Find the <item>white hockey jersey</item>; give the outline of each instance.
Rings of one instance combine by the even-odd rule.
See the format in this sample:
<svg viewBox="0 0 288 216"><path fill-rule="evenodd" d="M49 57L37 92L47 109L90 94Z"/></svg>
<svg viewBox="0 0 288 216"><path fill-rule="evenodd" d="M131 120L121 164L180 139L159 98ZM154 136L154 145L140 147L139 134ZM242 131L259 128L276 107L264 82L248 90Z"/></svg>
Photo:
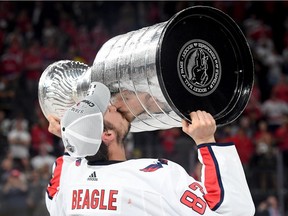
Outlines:
<svg viewBox="0 0 288 216"><path fill-rule="evenodd" d="M186 173L184 169L174 162L163 159L139 159L120 162L111 161L93 164L89 163L84 159L78 159L65 155L57 159L54 168L54 174L47 189L46 204L51 216L74 215L96 215L155 216L172 216L205 215L210 216L214 215L237 216L250 216L254 215L255 209L240 160L235 147L232 143L222 144L218 143L212 144L204 144L198 146L199 160L203 164L201 182L197 181Z"/></svg>

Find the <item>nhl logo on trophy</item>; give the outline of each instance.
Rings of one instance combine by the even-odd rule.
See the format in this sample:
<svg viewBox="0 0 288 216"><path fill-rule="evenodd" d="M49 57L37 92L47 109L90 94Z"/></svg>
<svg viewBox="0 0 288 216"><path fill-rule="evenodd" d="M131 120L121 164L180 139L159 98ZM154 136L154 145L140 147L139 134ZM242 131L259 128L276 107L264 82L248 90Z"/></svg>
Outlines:
<svg viewBox="0 0 288 216"><path fill-rule="evenodd" d="M218 55L216 51L208 42L200 40L191 40L184 45L180 51L178 57L177 66L179 78L183 85L190 93L199 96L205 96L209 95L215 91L220 81L221 77L221 63Z"/></svg>
<svg viewBox="0 0 288 216"><path fill-rule="evenodd" d="M230 123L239 117L245 108L250 98L254 80L254 73L253 60L249 46L244 35L239 27L231 17L217 9L205 6L195 6L180 11L167 21L114 37L107 41L98 52L91 67L81 63L67 60L56 62L48 67L43 73L39 82L39 101L44 115L53 114L61 118L65 110L83 98L86 94L91 82L98 81L108 86L112 96L110 102L126 113L131 122L131 131L134 132L181 127L181 118L189 119L189 112L199 110L205 110L213 115L219 127Z"/></svg>

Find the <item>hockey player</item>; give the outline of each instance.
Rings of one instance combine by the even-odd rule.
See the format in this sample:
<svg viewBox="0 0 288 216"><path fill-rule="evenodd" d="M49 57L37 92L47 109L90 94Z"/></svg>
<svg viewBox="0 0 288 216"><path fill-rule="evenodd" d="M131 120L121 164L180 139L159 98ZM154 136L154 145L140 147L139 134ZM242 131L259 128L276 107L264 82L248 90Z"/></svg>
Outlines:
<svg viewBox="0 0 288 216"><path fill-rule="evenodd" d="M63 156L58 158L53 169L53 176L47 188L46 204L51 216L72 215L115 215L136 216L140 215L163 216L213 215L238 216L253 216L255 209L240 160L235 147L233 143L216 143L214 136L216 125L214 118L208 113L204 111L190 112L191 123L182 120L182 130L194 140L198 148L198 157L203 166L201 181L196 181L193 177L189 176L181 166L171 161L164 159L140 159L126 160L124 145L124 140L129 130L130 124L117 108L109 104L109 90L102 84L96 83L96 88L89 96L68 110L60 121L52 116L49 117L49 131L61 137L67 151Z"/></svg>

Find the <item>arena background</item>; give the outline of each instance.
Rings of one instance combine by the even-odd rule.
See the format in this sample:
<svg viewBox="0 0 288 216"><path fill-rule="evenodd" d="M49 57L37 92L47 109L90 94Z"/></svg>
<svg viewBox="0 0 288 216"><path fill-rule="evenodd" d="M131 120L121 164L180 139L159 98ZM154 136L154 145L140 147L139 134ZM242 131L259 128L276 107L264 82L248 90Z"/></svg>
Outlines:
<svg viewBox="0 0 288 216"><path fill-rule="evenodd" d="M14 1L6 2L0 1L0 8L0 166L0 216L26 216L48 216L44 201L45 189L51 174L51 166L55 158L62 154L63 146L60 140L48 133L46 120L39 108L37 90L40 75L49 64L61 59L77 60L91 65L100 47L109 39L114 36L167 20L178 11L193 5L209 5L220 9L231 16L243 30L251 47L255 65L255 84L249 104L239 119L228 126L220 129L216 134L219 141L234 141L239 152L257 210L256 215L270 215L274 212L279 213L274 215L288 215L287 177L288 155L288 1L148 1L129 1L95 1L91 2L71 1L56 2L52 1ZM126 145L128 158L149 157L165 157L179 163L195 178L199 178L199 165L196 150L179 128L162 131L144 132L130 135Z"/></svg>

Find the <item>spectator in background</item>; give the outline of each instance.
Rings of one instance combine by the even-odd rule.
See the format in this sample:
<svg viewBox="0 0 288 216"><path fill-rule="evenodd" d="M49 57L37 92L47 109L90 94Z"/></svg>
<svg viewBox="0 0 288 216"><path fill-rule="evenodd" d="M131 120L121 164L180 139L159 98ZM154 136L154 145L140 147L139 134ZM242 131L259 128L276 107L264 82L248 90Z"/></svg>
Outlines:
<svg viewBox="0 0 288 216"><path fill-rule="evenodd" d="M241 115L243 116L239 117L238 122L239 122L239 126L236 126L236 129L240 127L241 128L245 131L245 133L250 139L252 138L254 133L256 129L256 124L255 122L251 122L251 119L246 115Z"/></svg>
<svg viewBox="0 0 288 216"><path fill-rule="evenodd" d="M51 18L45 18L43 22L44 22L43 26L42 27L42 34L41 41L43 46L41 50L43 59L43 68L47 68L46 67L60 58L61 49L62 45L61 44L61 40L59 30L53 23Z"/></svg>
<svg viewBox="0 0 288 216"><path fill-rule="evenodd" d="M17 13L15 21L16 22L16 26L19 28L21 34L25 34L29 28L29 26L31 22L31 20L28 14L28 8L24 8L22 9Z"/></svg>
<svg viewBox="0 0 288 216"><path fill-rule="evenodd" d="M268 208L269 216L281 216L280 210L279 209L278 200L276 196L272 195L270 196L268 196L267 200Z"/></svg>
<svg viewBox="0 0 288 216"><path fill-rule="evenodd" d="M253 139L254 143L255 141L256 151L261 152L266 152L273 148L274 142L273 134L268 130L268 126L266 121L265 120L261 120L260 122L259 120L257 127L258 127L254 134Z"/></svg>
<svg viewBox="0 0 288 216"><path fill-rule="evenodd" d="M281 65L283 61L282 56L277 53L273 39L272 30L271 26L267 25L263 20L254 20L254 27L251 28L249 33L248 36L253 42L254 50L257 57L268 69L267 77L269 85L269 86L273 86L280 80L281 72Z"/></svg>
<svg viewBox="0 0 288 216"><path fill-rule="evenodd" d="M83 62L90 65L93 64L94 59L96 55L96 53L93 47L92 45L91 47L92 41L93 41L89 32L86 26L85 25L81 25L78 30L78 34L74 36L75 44L76 48L79 52L80 56L82 57L84 61Z"/></svg>
<svg viewBox="0 0 288 216"><path fill-rule="evenodd" d="M0 158L3 155L5 155L8 149L7 137L9 130L10 132L11 121L10 119L6 117L6 113L5 111L0 109L0 141L1 145L0 152Z"/></svg>
<svg viewBox="0 0 288 216"><path fill-rule="evenodd" d="M281 100L276 97L275 91L272 91L269 99L265 100L261 107L262 112L264 117L267 119L268 127L269 131L273 132L272 133L279 127L283 124L284 117L287 113L288 115L288 104Z"/></svg>
<svg viewBox="0 0 288 216"><path fill-rule="evenodd" d="M251 95L251 96L245 109L243 113L244 115L248 116L251 121L252 124L256 124L257 121L262 117L261 106L261 92L258 85L258 81L256 80L255 80Z"/></svg>
<svg viewBox="0 0 288 216"><path fill-rule="evenodd" d="M36 155L40 153L39 150L41 144L45 144L47 146L47 150L50 152L54 151L53 150L53 136L52 134L48 132L48 122L46 118L42 115L36 119L37 122L32 125L31 130L31 150L32 156Z"/></svg>
<svg viewBox="0 0 288 216"><path fill-rule="evenodd" d="M275 195L270 195L263 201L259 204L256 210L256 212L255 216L282 216L279 209L278 201Z"/></svg>
<svg viewBox="0 0 288 216"><path fill-rule="evenodd" d="M3 195L2 200L2 204L3 204L1 213L4 215L15 216L26 216L27 214L27 209L26 198L28 186L24 175L19 170L15 169L13 169L7 179L3 186L2 191Z"/></svg>
<svg viewBox="0 0 288 216"><path fill-rule="evenodd" d="M286 19L287 26L285 41L286 46L285 47L282 53L283 59L283 72L287 77L288 73L288 19Z"/></svg>
<svg viewBox="0 0 288 216"><path fill-rule="evenodd" d="M3 76L0 75L0 109L10 110L13 108L14 102L13 104L16 94L15 87L15 83L12 81L11 81Z"/></svg>
<svg viewBox="0 0 288 216"><path fill-rule="evenodd" d="M286 75L282 74L281 77L281 78L278 83L274 86L272 91L274 92L276 98L288 104L288 79Z"/></svg>
<svg viewBox="0 0 288 216"><path fill-rule="evenodd" d="M48 178L43 178L42 171L43 169L36 169L38 170L33 170L30 176L27 196L28 214L30 216L49 216L49 214L46 207L44 198L43 194L45 193L46 189L47 186L49 182ZM51 170L50 167L49 170Z"/></svg>
<svg viewBox="0 0 288 216"><path fill-rule="evenodd" d="M23 46L26 47L27 47L30 42L31 44L31 41L35 39L36 35L35 37L35 33L32 23L28 23L27 28L26 26L27 30L23 33Z"/></svg>
<svg viewBox="0 0 288 216"><path fill-rule="evenodd" d="M35 40L33 41L32 41L30 45L29 44L27 50L25 53L23 60L23 68L25 72L25 76L26 86L29 94L32 101L36 100L38 95L38 85L40 77L43 71L43 60L41 54L41 47L39 41Z"/></svg>
<svg viewBox="0 0 288 216"><path fill-rule="evenodd" d="M254 134L253 139L255 146L255 153L252 158L251 163L251 171L253 178L251 179L255 182L255 186L260 188L261 190L265 191L268 189L277 190L276 177L276 173L275 173L277 162L275 151L273 134L268 130L267 122L265 120L261 120L258 124L258 128Z"/></svg>
<svg viewBox="0 0 288 216"><path fill-rule="evenodd" d="M288 168L288 114L286 114L283 118L283 124L275 131L275 135L276 143L277 146L281 151L283 155L284 165L285 163L286 168Z"/></svg>
<svg viewBox="0 0 288 216"><path fill-rule="evenodd" d="M43 26L43 19L48 16L45 13L45 8L46 10L51 12L52 8L50 7L45 7L44 3L41 1L34 1L34 4L31 11L31 22L33 25L34 30L35 28L35 34L37 39L41 38L42 35L41 35L44 24Z"/></svg>
<svg viewBox="0 0 288 216"><path fill-rule="evenodd" d="M0 73L1 77L5 78L7 81L11 82L11 86L16 87L17 82L19 78L22 74L22 70L23 56L24 51L22 47L21 37L18 37L17 33L14 34L10 33L10 40L12 40L8 43L8 47L6 48L1 56L0 61L0 69L1 67Z"/></svg>
<svg viewBox="0 0 288 216"><path fill-rule="evenodd" d="M48 143L41 143L39 147L39 153L33 157L31 159L31 164L34 170L45 168L43 167L48 166L50 170L51 168L52 170L52 166L56 159L57 158L49 154L49 150L51 150L49 145L46 144Z"/></svg>
<svg viewBox="0 0 288 216"><path fill-rule="evenodd" d="M268 204L265 199L264 201L260 202L258 206L257 207L255 216L270 216L269 213L268 208Z"/></svg>
<svg viewBox="0 0 288 216"><path fill-rule="evenodd" d="M9 151L14 160L18 162L19 161L20 168L26 169L25 168L28 163L29 165L29 149L31 142L31 136L27 129L23 126L22 122L19 120L20 121L16 121L10 132L8 133L8 137Z"/></svg>
<svg viewBox="0 0 288 216"><path fill-rule="evenodd" d="M1 14L0 18L5 20L9 21L11 20L13 16L13 12L15 12L15 7L13 3L4 1L5 2L0 2L0 16Z"/></svg>
<svg viewBox="0 0 288 216"><path fill-rule="evenodd" d="M56 40L58 39L56 37L52 38L53 37L47 39L47 41L41 48L41 53L43 61L43 63L42 68L46 68L51 64L58 60L59 60L60 56L60 51Z"/></svg>
<svg viewBox="0 0 288 216"><path fill-rule="evenodd" d="M100 19L96 22L95 26L93 26L91 31L90 32L90 38L94 39L91 41L93 49L94 49L96 54L98 51L102 46L110 37L109 33L108 32L103 23L103 21L104 20Z"/></svg>
<svg viewBox="0 0 288 216"><path fill-rule="evenodd" d="M62 9L59 12L59 29L63 34L63 36L67 38L68 45L69 44L70 44L74 46L77 46L75 39L78 33L77 28L75 25L75 21L68 12Z"/></svg>
<svg viewBox="0 0 288 216"><path fill-rule="evenodd" d="M44 25L42 27L42 41L44 45L48 44L50 40L56 40L55 43L57 40L59 35L58 28L53 24L51 19L47 18L44 21Z"/></svg>
<svg viewBox="0 0 288 216"><path fill-rule="evenodd" d="M0 53L4 52L3 51L5 40L7 33L7 24L4 24L6 23L0 20Z"/></svg>
<svg viewBox="0 0 288 216"><path fill-rule="evenodd" d="M234 142L245 171L247 172L249 169L249 164L253 154L254 154L254 147L253 143L251 139L246 133L245 129L241 127L239 127L235 135L231 135L230 137L225 137L227 138L221 141L224 142Z"/></svg>
<svg viewBox="0 0 288 216"><path fill-rule="evenodd" d="M9 178L10 173L12 170L14 166L13 159L11 156L12 155L7 154L5 158L1 161L0 172L0 188L2 188L4 184L7 180L8 176Z"/></svg>
<svg viewBox="0 0 288 216"><path fill-rule="evenodd" d="M14 118L12 118L11 123L11 129L15 127L17 123L21 124L24 129L27 130L29 129L29 122L25 115L22 111L18 111L18 113L17 111Z"/></svg>

